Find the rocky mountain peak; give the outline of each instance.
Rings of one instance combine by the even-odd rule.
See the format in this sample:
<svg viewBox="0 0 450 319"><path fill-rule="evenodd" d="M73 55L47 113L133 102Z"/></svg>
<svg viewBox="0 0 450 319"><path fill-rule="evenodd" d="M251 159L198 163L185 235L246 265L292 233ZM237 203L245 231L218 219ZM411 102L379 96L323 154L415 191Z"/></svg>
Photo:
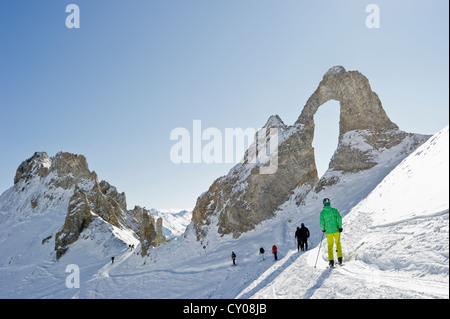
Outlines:
<svg viewBox="0 0 450 319"><path fill-rule="evenodd" d="M279 116L280 115L271 115L264 126L262 127L267 129L270 128L286 128L286 126L285 124Z"/></svg>
<svg viewBox="0 0 450 319"><path fill-rule="evenodd" d="M324 74L324 78L330 76L335 75L341 73L345 73L346 71L346 70L343 66L337 65L332 67Z"/></svg>
<svg viewBox="0 0 450 319"><path fill-rule="evenodd" d="M45 214L49 211L55 212L66 211L64 221L59 230L49 237L54 237L56 259L61 258L80 237L84 230L88 229L93 222L97 221L96 225L103 224L132 232L142 244L142 254L146 255L150 246L156 246L164 242L165 238L162 233L162 220L155 220L149 211L145 210L138 214L139 208L128 212L125 193L119 193L116 187L103 180L99 182L96 173L90 171L85 156L66 152L60 152L50 158L46 152L35 152L33 156L21 163L16 171L13 188L9 190L10 196L22 204L17 207L10 204L8 210L14 210L18 215L25 216Z"/></svg>
<svg viewBox="0 0 450 319"><path fill-rule="evenodd" d="M14 184L17 184L21 179L26 181L35 176L40 176L42 177L47 175L49 171L51 164L51 160L49 156L48 156L46 152L35 152L33 156L26 160L21 163L17 169L14 179Z"/></svg>
<svg viewBox="0 0 450 319"><path fill-rule="evenodd" d="M88 164L85 156L66 152L58 152L52 159L52 164L49 171L55 171L59 177L70 176L79 179L85 178L88 179L93 177L88 167Z"/></svg>
<svg viewBox="0 0 450 319"><path fill-rule="evenodd" d="M384 151L401 144L405 144L396 156L405 157L426 140L427 136L402 132L389 118L385 112L378 96L371 88L368 79L358 71L347 71L341 66L334 66L325 73L317 88L307 101L297 121L291 126L286 126L278 115L270 116L264 128L278 127L278 159L277 168L273 174L261 174L257 166L246 161L233 167L227 175L215 180L209 190L200 196L192 213L193 227L197 235L197 240L201 240L207 236L213 222L217 224L217 230L220 235L231 234L235 237L252 229L262 221L273 217L277 208L295 192L295 202L300 203L311 190L318 192L338 182L339 178L335 175L330 176L326 174L319 180L316 167L314 151L312 144L315 129L314 116L320 106L332 99L340 102L339 140L337 149L330 162L329 171L348 173L355 173L374 167ZM408 138L408 142L402 143Z"/></svg>
<svg viewBox="0 0 450 319"><path fill-rule="evenodd" d="M53 157L49 157L46 152L35 152L33 156L21 163L17 169L14 180L15 185L21 181L26 182L35 177L45 177L54 172L56 177L58 178L53 181L58 185L54 185L66 189L74 186L79 181L85 179L94 180L98 179L96 173L89 170L87 161L83 155L79 155L66 152L59 152Z"/></svg>

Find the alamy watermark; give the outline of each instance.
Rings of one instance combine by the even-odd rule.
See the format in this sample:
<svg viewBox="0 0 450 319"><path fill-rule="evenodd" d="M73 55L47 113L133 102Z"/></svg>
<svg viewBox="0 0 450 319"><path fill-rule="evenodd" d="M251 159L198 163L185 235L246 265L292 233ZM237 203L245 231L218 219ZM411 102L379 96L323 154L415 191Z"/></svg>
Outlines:
<svg viewBox="0 0 450 319"><path fill-rule="evenodd" d="M375 28L380 28L380 9L378 5L374 4L369 4L368 6L367 4L365 11L370 14L366 17L365 23L366 27L370 29Z"/></svg>
<svg viewBox="0 0 450 319"><path fill-rule="evenodd" d="M203 130L201 120L193 120L192 131L185 128L179 127L172 130L170 134L170 140L177 142L171 147L170 154L170 158L172 162L177 164L184 163L236 163L255 164L259 165L259 174L272 174L276 172L278 167L278 128L264 128L257 130L253 128L225 128L223 132L219 128L210 127Z"/></svg>
<svg viewBox="0 0 450 319"><path fill-rule="evenodd" d="M65 270L66 273L70 273L66 278L65 283L67 288L71 289L74 288L80 288L80 270L78 265L74 264L68 264Z"/></svg>
<svg viewBox="0 0 450 319"><path fill-rule="evenodd" d="M80 29L80 9L78 5L74 4L68 4L66 7L65 12L70 14L66 18L65 23L67 28L71 29L75 28L76 29ZM370 4L365 7L365 12L370 14L366 18L365 23L366 27L370 29L375 28L380 28L380 9L378 5L374 4Z"/></svg>
<svg viewBox="0 0 450 319"><path fill-rule="evenodd" d="M74 4L68 4L65 9L66 13L70 13L66 18L65 23L67 28L71 29L72 28L76 28L76 29L80 28L80 9L78 5Z"/></svg>

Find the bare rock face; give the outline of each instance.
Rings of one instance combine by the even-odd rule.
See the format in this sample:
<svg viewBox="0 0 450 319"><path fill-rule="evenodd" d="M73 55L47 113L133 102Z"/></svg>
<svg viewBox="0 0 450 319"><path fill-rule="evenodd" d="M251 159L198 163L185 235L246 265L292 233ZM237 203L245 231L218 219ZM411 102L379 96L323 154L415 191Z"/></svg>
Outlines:
<svg viewBox="0 0 450 319"><path fill-rule="evenodd" d="M332 99L340 102L340 121L339 123L340 135L353 130L364 130L387 131L399 128L388 118L376 93L372 91L368 79L358 71L347 71L341 66L334 66L324 76L317 89L308 100L296 122L310 126L314 126L314 116L320 106Z"/></svg>
<svg viewBox="0 0 450 319"><path fill-rule="evenodd" d="M257 134L256 143L260 142L270 144L270 139L275 137L270 129L276 129L278 142L277 150L269 150L271 155L275 151L277 156L276 170L265 175L261 170L269 163L255 161L255 148L253 144L246 153L243 162L236 165L227 175L217 179L209 189L198 198L192 217L198 241L204 237L214 216L218 219L218 230L221 235L232 234L234 238L239 237L241 233L249 231L262 221L272 217L276 208L288 198L294 188L300 185L304 185L306 191L311 189L318 179L313 149L308 147L312 141L312 136L303 135L304 125L298 124L291 126L286 126L278 116L271 116L264 127ZM260 138L261 134L270 135Z"/></svg>
<svg viewBox="0 0 450 319"><path fill-rule="evenodd" d="M412 135L399 130L397 125L392 122L385 113L378 95L372 91L368 79L358 71L347 71L341 66L334 66L324 76L317 89L308 100L297 121L305 125L305 133L314 137L314 116L320 106L332 99L340 102L339 140L338 147L330 163L330 168L350 172L354 172L370 168L376 165L371 156L372 151L394 146L401 142L407 135ZM359 132L367 144L373 146L371 152L353 147L346 139L346 134L353 131Z"/></svg>
<svg viewBox="0 0 450 319"><path fill-rule="evenodd" d="M76 184L74 193L70 200L66 217L65 222L61 230L55 235L55 249L58 259L67 251L68 245L78 240L81 233L95 218L100 218L110 224L119 228L123 228L128 227L126 219L127 211L123 209L121 205L116 201L114 197L104 194L100 184L105 185L106 182L98 183L97 179L94 179L89 182L85 180L84 183Z"/></svg>
<svg viewBox="0 0 450 319"><path fill-rule="evenodd" d="M139 206L135 206L131 213L137 221L138 225L137 233L138 233L141 244L141 255L146 256L149 254L148 251L151 246L155 247L160 245L166 242L166 238L163 234L162 225L162 218L158 218L156 222L150 211L146 209Z"/></svg>
<svg viewBox="0 0 450 319"><path fill-rule="evenodd" d="M98 184L103 194L109 196L114 199L122 210L127 210L126 197L124 192L120 193L118 193L117 188L111 185L107 182L103 180Z"/></svg>
<svg viewBox="0 0 450 319"><path fill-rule="evenodd" d="M346 173L354 173L374 167L377 163L377 157L385 150L400 144L407 138L411 139L413 143L406 145L405 154L411 152L426 140L427 136L401 131L396 124L391 121L383 109L382 104L377 94L372 91L368 79L358 71L347 71L341 66L334 66L324 76L317 89L308 100L296 123L302 123L305 127L305 134L314 136L314 116L320 106L332 99L340 102L339 140L337 148L329 164L329 169ZM339 178L323 176L317 183L314 190L318 192L325 187L336 184Z"/></svg>
<svg viewBox="0 0 450 319"><path fill-rule="evenodd" d="M75 190L73 195L70 200L68 208L68 213L63 227L55 236L55 246L56 258L59 259L66 253L69 248L69 245L73 243L77 240L84 229L88 227L93 220L93 217L91 211L90 203L86 192L77 187Z"/></svg>
<svg viewBox="0 0 450 319"><path fill-rule="evenodd" d="M87 160L83 155L79 155L66 152L59 152L52 159L52 164L49 171L55 171L59 177L71 177L77 179L89 179L93 177L88 167Z"/></svg>
<svg viewBox="0 0 450 319"><path fill-rule="evenodd" d="M353 173L369 169L377 164L377 156L383 151L399 144L407 137L412 137L413 142L407 146L404 153L409 153L424 142L425 138L401 131L387 116L376 93L372 91L368 79L357 71L347 71L341 66L334 66L326 73L315 92L311 95L294 125L286 126L277 115L270 117L264 128L278 128L278 161L277 170L270 174L261 174L260 170L265 164L250 161L254 152L250 147L243 162L236 165L227 175L217 179L208 190L199 197L193 212L193 227L199 241L206 237L212 223L216 224L220 235L231 234L235 237L239 237L241 233L249 231L262 221L273 217L276 210L296 188L296 202L300 203L310 190L315 186L315 191L338 182L336 178L325 177L319 181L317 172L312 144L314 136L314 116L321 105L332 99L340 102L339 142L338 147L329 165L329 169L349 173Z"/></svg>

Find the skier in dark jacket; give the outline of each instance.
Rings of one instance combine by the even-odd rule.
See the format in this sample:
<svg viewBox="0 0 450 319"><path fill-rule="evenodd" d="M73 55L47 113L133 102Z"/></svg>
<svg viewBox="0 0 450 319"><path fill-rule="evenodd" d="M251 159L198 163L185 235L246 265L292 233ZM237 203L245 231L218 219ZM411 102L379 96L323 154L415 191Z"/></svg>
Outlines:
<svg viewBox="0 0 450 319"><path fill-rule="evenodd" d="M259 253L262 257L262 260L266 259L263 257L265 257L264 253L265 255L265 251L263 247L261 247Z"/></svg>
<svg viewBox="0 0 450 319"><path fill-rule="evenodd" d="M233 252L232 252L231 257L233 261L233 265L237 265L235 264L236 254Z"/></svg>
<svg viewBox="0 0 450 319"><path fill-rule="evenodd" d="M301 248L302 252L303 251L308 249L308 243L307 241L310 236L310 233L308 228L304 226L303 222L301 225L301 228L297 227L297 230L295 234L295 238L297 238L297 246L299 252Z"/></svg>

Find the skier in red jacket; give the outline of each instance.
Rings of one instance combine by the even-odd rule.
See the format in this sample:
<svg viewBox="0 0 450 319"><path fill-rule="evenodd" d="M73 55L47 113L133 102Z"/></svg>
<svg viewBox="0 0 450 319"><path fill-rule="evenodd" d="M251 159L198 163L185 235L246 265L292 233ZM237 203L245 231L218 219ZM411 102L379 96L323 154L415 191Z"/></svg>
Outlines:
<svg viewBox="0 0 450 319"><path fill-rule="evenodd" d="M272 250L272 252L274 255L275 260L277 260L277 249L276 245L273 245Z"/></svg>

